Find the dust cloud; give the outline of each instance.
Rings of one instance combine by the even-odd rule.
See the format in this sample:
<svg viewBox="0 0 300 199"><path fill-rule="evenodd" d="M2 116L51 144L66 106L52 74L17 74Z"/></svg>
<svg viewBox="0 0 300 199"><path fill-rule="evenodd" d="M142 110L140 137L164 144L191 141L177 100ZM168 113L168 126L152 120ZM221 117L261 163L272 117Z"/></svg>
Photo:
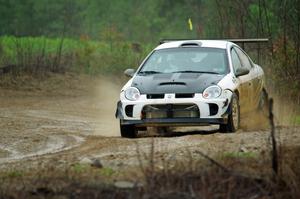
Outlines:
<svg viewBox="0 0 300 199"><path fill-rule="evenodd" d="M94 86L94 93L96 97L97 101L97 109L99 109L98 113L96 114L96 118L97 122L95 126L95 128L94 135L107 136L107 137L116 136L120 136L119 129L119 120L115 118L115 112L117 103L119 99L120 92L122 83L120 81L117 77L101 77L96 81L96 85L92 85Z"/></svg>
<svg viewBox="0 0 300 199"><path fill-rule="evenodd" d="M285 99L277 94L270 92L269 95L269 99L272 98L274 103L273 102L273 107L274 121L276 126L294 126L298 108L297 107L296 103L295 103L289 99ZM270 127L269 114L269 109L265 109L267 110L258 110L241 116L241 128L246 131L252 131L265 130L269 128Z"/></svg>

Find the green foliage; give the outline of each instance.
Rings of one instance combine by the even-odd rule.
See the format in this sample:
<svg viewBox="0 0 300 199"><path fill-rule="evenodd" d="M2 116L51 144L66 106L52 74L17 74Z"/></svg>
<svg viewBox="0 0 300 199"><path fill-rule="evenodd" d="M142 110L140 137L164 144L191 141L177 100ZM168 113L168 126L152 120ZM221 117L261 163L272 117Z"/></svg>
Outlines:
<svg viewBox="0 0 300 199"><path fill-rule="evenodd" d="M182 37L195 36L194 32L187 31L187 18L192 17L199 19L193 4L202 5L202 1L161 1L145 0L147 1L131 0L122 1L114 0L109 1L103 0L38 0L40 1L32 0L0 0L0 11L1 15L0 24L1 26L0 35L33 36L39 36L41 35L59 37L63 35L78 38L82 35L89 35L90 38L105 40L106 36L100 34L104 31L113 27L120 32L127 40L143 42L156 42L161 36Z"/></svg>
<svg viewBox="0 0 300 199"><path fill-rule="evenodd" d="M234 0L222 1L218 0L214 1L206 0L167 0L163 1L155 0L126 0L122 1L116 0L37 0L0 0L0 11L1 15L0 22L0 35L31 36L39 36L44 35L48 37L58 37L65 36L75 38L79 38L83 35L87 35L94 40L102 40L113 39L116 37L129 41L148 42L157 42L161 37L184 38L215 38L271 36L276 38L282 34L283 28L287 29L288 34L293 40L297 39L299 19L299 0L292 0L283 2L272 0L264 0L246 1ZM194 30L190 31L187 25L188 18L192 18Z"/></svg>
<svg viewBox="0 0 300 199"><path fill-rule="evenodd" d="M71 64L72 51L78 47L78 42L73 40L67 39L48 39L44 37L33 37L19 38L11 36L5 36L0 38L1 47L2 51L0 62L0 67L8 68L7 70L15 74L19 74L23 72L38 74L44 73L49 71L56 72L62 72L66 70ZM60 46L62 47L60 52Z"/></svg>
<svg viewBox="0 0 300 199"><path fill-rule="evenodd" d="M82 38L79 40L63 38L29 37L23 37L19 38L11 36L0 37L0 68L11 67L11 72L15 74L21 74L22 72L26 72L39 75L48 72L59 72L70 71L81 72L93 75L93 74L106 73L119 73L129 67L133 68L137 67L152 47L151 45L135 46L136 44L128 42L121 42L111 41L104 42L96 41L92 41L87 38Z"/></svg>

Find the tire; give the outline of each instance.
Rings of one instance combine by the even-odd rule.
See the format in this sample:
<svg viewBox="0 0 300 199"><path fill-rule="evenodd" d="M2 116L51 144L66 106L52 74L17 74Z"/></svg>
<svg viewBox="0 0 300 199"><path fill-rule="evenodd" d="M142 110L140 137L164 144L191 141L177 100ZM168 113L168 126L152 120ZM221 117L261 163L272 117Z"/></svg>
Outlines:
<svg viewBox="0 0 300 199"><path fill-rule="evenodd" d="M122 125L120 121L120 132L122 137L129 138L136 138L137 136L137 130L135 126L133 125Z"/></svg>
<svg viewBox="0 0 300 199"><path fill-rule="evenodd" d="M239 129L240 123L240 111L239 100L236 94L234 93L232 97L230 105L229 104L230 113L228 116L228 120L227 124L220 124L220 132L228 133L232 133L237 131Z"/></svg>

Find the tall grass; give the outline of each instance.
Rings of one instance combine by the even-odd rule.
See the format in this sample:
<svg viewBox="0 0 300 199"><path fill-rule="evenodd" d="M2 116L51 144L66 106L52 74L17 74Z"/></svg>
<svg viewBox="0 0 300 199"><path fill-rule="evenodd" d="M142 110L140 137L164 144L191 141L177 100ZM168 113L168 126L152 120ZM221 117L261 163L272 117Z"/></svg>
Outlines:
<svg viewBox="0 0 300 199"><path fill-rule="evenodd" d="M127 42L110 42L92 41L88 39L82 39L78 40L66 38L27 37L18 38L11 36L0 37L0 72L5 73L9 72L15 75L19 75L23 73L28 73L34 75L42 75L48 72L63 73L67 71L80 72L89 74L108 73L119 73L128 67L134 68L139 64L152 47L149 45L145 45L141 46L137 49L134 44Z"/></svg>

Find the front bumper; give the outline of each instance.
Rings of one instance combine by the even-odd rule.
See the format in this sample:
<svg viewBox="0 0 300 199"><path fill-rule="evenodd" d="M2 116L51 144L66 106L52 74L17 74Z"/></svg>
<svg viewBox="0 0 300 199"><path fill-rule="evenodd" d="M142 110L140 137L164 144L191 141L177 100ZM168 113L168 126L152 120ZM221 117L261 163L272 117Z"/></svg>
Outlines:
<svg viewBox="0 0 300 199"><path fill-rule="evenodd" d="M227 117L223 117L225 118L166 118L152 119L132 120L121 120L121 124L124 125L135 125L139 127L150 126L198 126L214 124L226 124L227 122Z"/></svg>
<svg viewBox="0 0 300 199"><path fill-rule="evenodd" d="M232 93L229 89L222 92L221 97L214 99L206 99L202 97L202 94L198 93L194 94L194 96L190 98L176 98L176 94L165 94L165 97L162 99L147 99L146 95L141 95L140 99L136 101L132 101L128 100L124 97L124 93L121 93L120 98L121 99L118 103L116 114L116 117L120 119L122 124L133 124L139 126L156 126L160 125L165 126L181 126L200 125L219 124L223 124L227 123L227 117L230 112L229 108L230 100L231 102ZM200 114L195 117L173 118L144 118L143 113L144 107L154 105L169 105L167 104L176 105L188 104L197 105ZM217 107L217 111L212 114L211 108L211 104ZM128 114L128 107L132 108L130 114Z"/></svg>

